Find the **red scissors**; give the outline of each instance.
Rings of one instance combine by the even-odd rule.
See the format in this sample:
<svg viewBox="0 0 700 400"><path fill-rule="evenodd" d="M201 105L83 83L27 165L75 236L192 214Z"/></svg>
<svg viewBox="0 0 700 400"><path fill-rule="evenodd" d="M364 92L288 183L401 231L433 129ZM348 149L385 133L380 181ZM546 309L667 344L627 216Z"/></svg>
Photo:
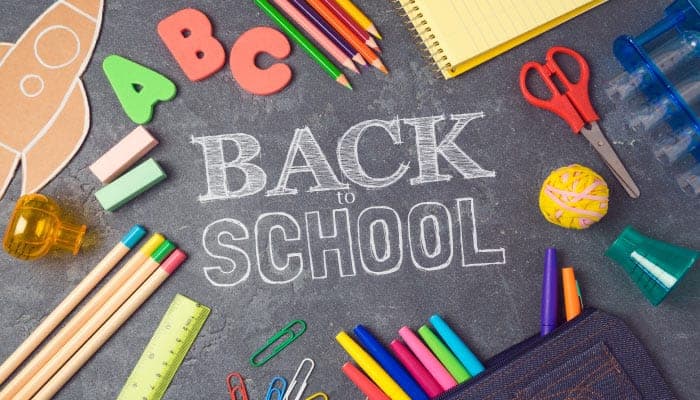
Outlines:
<svg viewBox="0 0 700 400"><path fill-rule="evenodd" d="M640 191L601 130L597 122L600 118L591 104L589 93L590 70L588 64L582 55L567 47L556 46L549 49L546 56L546 62L542 64L532 61L523 65L520 75L520 88L526 100L536 107L551 111L561 117L570 127L575 134L582 133L595 149L632 199L639 197ZM580 76L576 83L572 83L554 58L558 54L570 56L579 64ZM541 98L531 93L527 85L527 77L530 71L535 71L544 82L551 94L551 98L545 99ZM565 89L563 94L554 81L555 75Z"/></svg>

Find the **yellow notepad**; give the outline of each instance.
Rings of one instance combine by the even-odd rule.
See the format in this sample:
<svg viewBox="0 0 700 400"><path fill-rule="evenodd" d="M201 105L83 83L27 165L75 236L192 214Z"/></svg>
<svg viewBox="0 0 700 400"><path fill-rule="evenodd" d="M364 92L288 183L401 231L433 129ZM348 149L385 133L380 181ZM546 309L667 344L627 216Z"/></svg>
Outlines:
<svg viewBox="0 0 700 400"><path fill-rule="evenodd" d="M431 57L446 79L452 78L473 68L482 63L603 3L608 0L396 0L403 8L411 23L418 33Z"/></svg>

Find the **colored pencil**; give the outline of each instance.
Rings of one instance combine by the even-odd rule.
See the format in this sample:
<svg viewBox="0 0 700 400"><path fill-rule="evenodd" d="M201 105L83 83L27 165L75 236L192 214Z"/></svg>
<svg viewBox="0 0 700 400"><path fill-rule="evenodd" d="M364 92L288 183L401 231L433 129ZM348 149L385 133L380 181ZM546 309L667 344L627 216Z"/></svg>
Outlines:
<svg viewBox="0 0 700 400"><path fill-rule="evenodd" d="M341 7L349 14L355 19L355 21L367 31L378 39L383 39L372 21L350 0L336 0Z"/></svg>
<svg viewBox="0 0 700 400"><path fill-rule="evenodd" d="M173 252L148 279L138 289L72 357L61 368L41 389L33 398L33 400L47 400L52 398L78 371L116 332L143 304L161 285L186 259L187 255L179 249Z"/></svg>
<svg viewBox="0 0 700 400"><path fill-rule="evenodd" d="M384 73L388 73L388 71L382 62L376 54L360 39L339 19L335 15L321 0L308 0L308 3L343 37L371 64Z"/></svg>
<svg viewBox="0 0 700 400"><path fill-rule="evenodd" d="M582 307L577 282L575 276L574 269L571 267L566 267L561 269L563 295L564 299L566 320L569 321L573 319L581 313Z"/></svg>
<svg viewBox="0 0 700 400"><path fill-rule="evenodd" d="M358 388L369 400L390 400L385 393L380 390L366 375L350 362L346 362L341 368L343 372Z"/></svg>
<svg viewBox="0 0 700 400"><path fill-rule="evenodd" d="M375 40L369 35L367 31L360 26L343 8L339 6L335 0L322 0L324 3L335 15L339 19L359 38L368 46L378 52L382 52L381 51Z"/></svg>
<svg viewBox="0 0 700 400"><path fill-rule="evenodd" d="M367 64L363 57L341 36L311 7L306 2L306 0L290 0L297 8L323 32L347 55L357 63L365 67Z"/></svg>
<svg viewBox="0 0 700 400"><path fill-rule="evenodd" d="M336 340L365 373L378 385L391 400L410 400L410 398L403 390L386 372L371 356L344 331L340 331L336 336Z"/></svg>
<svg viewBox="0 0 700 400"><path fill-rule="evenodd" d="M138 289L158 267L161 261L174 250L174 245L166 240L151 254L148 260L141 265L134 275L129 278L102 306L71 336L70 340L56 352L22 388L12 400L30 400L36 392L40 390L50 379L89 339L119 308L129 297L135 293Z"/></svg>
<svg viewBox="0 0 700 400"><path fill-rule="evenodd" d="M399 334L406 344L444 390L448 390L457 385L457 381L453 377L421 340L411 329L405 326L399 330Z"/></svg>
<svg viewBox="0 0 700 400"><path fill-rule="evenodd" d="M294 41L333 79L338 83L349 89L353 88L343 73L322 53L285 17L267 0L254 0L255 4L264 12Z"/></svg>
<svg viewBox="0 0 700 400"><path fill-rule="evenodd" d="M418 333L425 343L459 384L471 379L471 376L468 371L459 361L456 357L435 334L428 326L424 325L418 329Z"/></svg>
<svg viewBox="0 0 700 400"><path fill-rule="evenodd" d="M429 320L439 335L462 364L469 371L470 375L475 376L486 370L483 365L476 356L454 331L439 315L435 314Z"/></svg>
<svg viewBox="0 0 700 400"><path fill-rule="evenodd" d="M315 25L288 0L273 0L276 5L284 11L287 15L322 47L334 58L342 65L356 73L360 73L359 72L352 60L340 49Z"/></svg>
<svg viewBox="0 0 700 400"><path fill-rule="evenodd" d="M399 340L394 340L390 343L390 347L396 357L404 366L430 398L435 398L444 392L444 390L425 367L408 348L404 343Z"/></svg>
<svg viewBox="0 0 700 400"><path fill-rule="evenodd" d="M23 368L18 372L14 378L7 383L0 393L0 400L10 400L31 378L46 362L52 358L91 317L135 274L149 257L166 239L161 235L155 232L139 249L117 272L54 336L35 356L31 358Z"/></svg>
<svg viewBox="0 0 700 400"><path fill-rule="evenodd" d="M0 366L0 385L4 382L21 364L77 306L96 286L126 255L143 237L146 233L145 229L139 225L134 225L112 249L41 323L7 359Z"/></svg>

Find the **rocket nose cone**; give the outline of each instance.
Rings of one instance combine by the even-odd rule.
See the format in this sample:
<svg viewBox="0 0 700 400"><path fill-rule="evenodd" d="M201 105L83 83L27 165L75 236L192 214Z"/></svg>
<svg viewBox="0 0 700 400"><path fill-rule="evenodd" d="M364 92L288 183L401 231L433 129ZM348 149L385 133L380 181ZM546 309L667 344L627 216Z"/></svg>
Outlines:
<svg viewBox="0 0 700 400"><path fill-rule="evenodd" d="M104 4L104 0L70 0L70 4L77 8L81 11L89 15L95 19L98 19L102 12Z"/></svg>

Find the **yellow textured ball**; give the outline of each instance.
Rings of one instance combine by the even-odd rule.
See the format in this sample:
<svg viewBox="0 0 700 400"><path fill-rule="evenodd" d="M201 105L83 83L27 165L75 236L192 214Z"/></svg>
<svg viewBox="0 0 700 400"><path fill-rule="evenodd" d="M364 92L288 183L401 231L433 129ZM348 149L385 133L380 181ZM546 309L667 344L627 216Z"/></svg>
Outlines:
<svg viewBox="0 0 700 400"><path fill-rule="evenodd" d="M572 229L586 229L604 217L608 211L609 189L603 178L591 169L577 164L560 168L552 172L544 182L540 192L539 201L540 210L546 219L553 224Z"/></svg>

